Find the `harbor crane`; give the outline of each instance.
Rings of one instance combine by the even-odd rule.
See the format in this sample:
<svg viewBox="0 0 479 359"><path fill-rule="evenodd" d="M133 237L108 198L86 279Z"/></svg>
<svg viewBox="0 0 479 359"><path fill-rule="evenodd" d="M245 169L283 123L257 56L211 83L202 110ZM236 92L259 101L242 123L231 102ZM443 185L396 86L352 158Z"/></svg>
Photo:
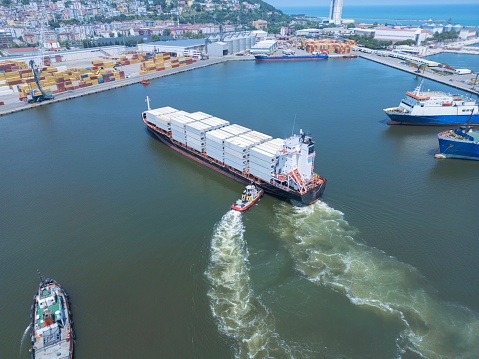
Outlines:
<svg viewBox="0 0 479 359"><path fill-rule="evenodd" d="M38 90L34 89L30 89L30 93L27 97L27 102L30 103L39 103L44 101L53 99L53 96L49 94L46 94L43 90L40 83L40 76L37 68L35 68L34 60L30 60L29 64L32 70L33 76L38 88Z"/></svg>

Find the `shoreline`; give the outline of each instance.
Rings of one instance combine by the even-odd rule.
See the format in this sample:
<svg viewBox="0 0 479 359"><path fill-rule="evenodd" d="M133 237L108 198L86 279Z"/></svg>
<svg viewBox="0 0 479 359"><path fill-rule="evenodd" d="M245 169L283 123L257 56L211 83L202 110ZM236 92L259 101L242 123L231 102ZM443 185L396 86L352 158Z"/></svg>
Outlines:
<svg viewBox="0 0 479 359"><path fill-rule="evenodd" d="M124 79L120 82L111 82L83 88L68 91L56 94L54 99L37 104L28 104L20 101L16 102L11 100L0 108L0 116L4 116L15 113L40 107L59 102L94 94L140 83L143 79L147 80L151 80L210 66L231 61L255 61L254 57L248 56L228 56L223 58L214 58L206 60L199 60L192 64L185 67L176 68L145 75L137 75ZM371 61L393 68L443 84L474 95L479 96L479 85L473 90L470 85L460 82L460 75L454 75L446 80L441 76L429 73L418 73L412 68L402 64L395 59L382 57L357 51L350 52L361 58ZM343 56L330 56L332 59L344 57Z"/></svg>

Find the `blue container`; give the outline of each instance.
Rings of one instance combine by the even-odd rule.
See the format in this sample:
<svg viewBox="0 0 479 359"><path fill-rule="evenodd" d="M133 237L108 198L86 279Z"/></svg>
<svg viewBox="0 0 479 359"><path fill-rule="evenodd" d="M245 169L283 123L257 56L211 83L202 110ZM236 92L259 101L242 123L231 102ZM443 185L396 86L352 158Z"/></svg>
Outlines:
<svg viewBox="0 0 479 359"><path fill-rule="evenodd" d="M99 85L101 83L104 83L103 78L99 78L98 81Z"/></svg>
<svg viewBox="0 0 479 359"><path fill-rule="evenodd" d="M111 79L110 77L110 82L115 81L115 78L113 76Z"/></svg>

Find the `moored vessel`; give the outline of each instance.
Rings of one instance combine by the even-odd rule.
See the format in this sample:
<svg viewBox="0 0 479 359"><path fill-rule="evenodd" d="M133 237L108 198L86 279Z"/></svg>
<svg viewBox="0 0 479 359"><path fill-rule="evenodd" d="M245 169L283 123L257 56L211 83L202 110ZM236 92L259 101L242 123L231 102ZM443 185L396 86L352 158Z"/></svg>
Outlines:
<svg viewBox="0 0 479 359"><path fill-rule="evenodd" d="M226 121L201 112L189 113L166 107L150 110L148 97L148 111L142 112L142 119L151 133L164 144L176 151L228 177L246 185L252 182L269 194L284 200L291 200L307 205L311 204L318 200L325 190L326 180L314 173L314 166L315 152L313 139L301 132L286 139L274 139L270 136Z"/></svg>
<svg viewBox="0 0 479 359"><path fill-rule="evenodd" d="M412 92L406 92L406 96L397 107L383 109L391 120L388 125L455 125L467 123L469 117L473 112L476 113L472 116L471 123L475 124L479 123L478 106L475 100L461 95L453 95L436 91L432 92L428 91L422 91L422 83Z"/></svg>
<svg viewBox="0 0 479 359"><path fill-rule="evenodd" d="M259 55L255 55L255 60L258 61L298 61L317 60L321 60L328 59L328 55L326 54L310 55L291 55L275 56L271 56L260 54Z"/></svg>
<svg viewBox="0 0 479 359"><path fill-rule="evenodd" d="M231 207L231 209L241 212L245 211L255 204L262 196L264 192L263 190L258 188L253 184L246 186L246 187L242 194L241 198L236 201Z"/></svg>
<svg viewBox="0 0 479 359"><path fill-rule="evenodd" d="M435 156L437 158L451 158L462 159L479 160L479 132L468 125L469 126L462 126L461 129L451 129L447 131L444 131L438 134L439 148L440 153Z"/></svg>
<svg viewBox="0 0 479 359"><path fill-rule="evenodd" d="M34 302L32 308L32 314L31 355L32 359L38 358L47 359L71 359L73 355L73 345L74 335L70 311L69 298L66 292L59 283L52 279L47 278L42 280L34 297Z"/></svg>

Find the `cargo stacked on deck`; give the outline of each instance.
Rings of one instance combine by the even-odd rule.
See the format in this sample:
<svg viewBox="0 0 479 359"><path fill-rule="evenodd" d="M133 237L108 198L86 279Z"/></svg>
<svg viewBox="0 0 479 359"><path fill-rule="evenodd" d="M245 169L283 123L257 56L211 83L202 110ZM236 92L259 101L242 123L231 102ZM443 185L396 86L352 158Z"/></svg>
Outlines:
<svg viewBox="0 0 479 359"><path fill-rule="evenodd" d="M147 121L153 124L157 127L167 132L171 130L170 118L166 115L181 112L171 107L164 107L156 109L146 111L146 117Z"/></svg>
<svg viewBox="0 0 479 359"><path fill-rule="evenodd" d="M177 112L161 115L158 110L142 112L142 118L148 128L160 141L169 147L210 168L244 184L254 181L258 185L267 193L285 199L299 201L304 204L310 204L319 199L325 189L326 181L314 172L314 143L311 138L300 131L300 135L294 135L284 140L278 139L272 140L270 136L254 131L238 125L226 125L227 121L210 117L197 121L188 114ZM166 132L158 127L157 122L158 117L170 117L171 132ZM200 118L206 115L202 113L197 113L192 117ZM225 126L214 130L215 126Z"/></svg>
<svg viewBox="0 0 479 359"><path fill-rule="evenodd" d="M170 119L171 127L172 139L184 145L187 143L186 136L186 125L191 122L195 122L195 120L186 116L185 114L173 114Z"/></svg>
<svg viewBox="0 0 479 359"><path fill-rule="evenodd" d="M249 156L249 173L269 183L274 174L274 169L278 162L280 149L284 146L284 140L278 138L263 143L254 147L250 149Z"/></svg>
<svg viewBox="0 0 479 359"><path fill-rule="evenodd" d="M207 133L225 126L229 125L229 122L227 121L212 117L209 115L202 112L196 112L191 114L187 114L186 116L193 119L197 119L197 121L186 124L186 136L187 146L188 146L200 152L206 152L206 137Z"/></svg>
<svg viewBox="0 0 479 359"><path fill-rule="evenodd" d="M206 132L206 155L224 164L224 142L225 140L234 136L232 133L225 131L223 129L218 129Z"/></svg>

